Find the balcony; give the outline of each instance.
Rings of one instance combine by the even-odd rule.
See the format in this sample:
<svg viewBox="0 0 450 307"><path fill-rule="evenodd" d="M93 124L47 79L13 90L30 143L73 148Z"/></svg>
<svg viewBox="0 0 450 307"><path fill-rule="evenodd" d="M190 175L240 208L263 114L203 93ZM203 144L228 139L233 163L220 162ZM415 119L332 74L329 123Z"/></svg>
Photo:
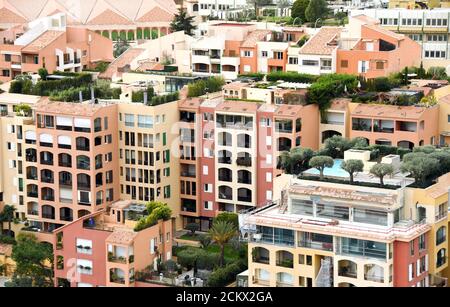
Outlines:
<svg viewBox="0 0 450 307"><path fill-rule="evenodd" d="M328 251L333 251L333 236L319 234L315 233L301 232L299 234L300 239L297 246L301 247L319 250Z"/></svg>
<svg viewBox="0 0 450 307"><path fill-rule="evenodd" d="M39 211L37 210L28 210L27 213L29 215L35 216L39 216Z"/></svg>
<svg viewBox="0 0 450 307"><path fill-rule="evenodd" d="M119 263L125 264L128 263L130 264L134 262L134 255L130 255L127 260L127 258L123 256L118 256L111 252L108 252L108 262Z"/></svg>
<svg viewBox="0 0 450 307"><path fill-rule="evenodd" d="M285 251L277 251L276 256L277 257L276 261L276 265L282 267L289 268L293 268L293 254L289 252Z"/></svg>
<svg viewBox="0 0 450 307"><path fill-rule="evenodd" d="M353 118L352 121L352 130L357 131L364 131L371 132L372 130L372 120L370 119L357 118Z"/></svg>
<svg viewBox="0 0 450 307"><path fill-rule="evenodd" d="M348 260L340 260L338 266L338 276L345 277L353 278L357 278L357 267L356 263L353 262Z"/></svg>
<svg viewBox="0 0 450 307"><path fill-rule="evenodd" d="M252 159L249 157L238 157L236 160L236 164L239 166L247 167L251 167L252 165Z"/></svg>
<svg viewBox="0 0 450 307"><path fill-rule="evenodd" d="M448 285L448 278L441 277L436 275L431 275L431 273L429 277L430 279L430 287L447 287Z"/></svg>
<svg viewBox="0 0 450 307"><path fill-rule="evenodd" d="M266 249L262 247L255 247L252 251L252 258L254 263L267 264L271 263L270 262L270 255L269 250Z"/></svg>

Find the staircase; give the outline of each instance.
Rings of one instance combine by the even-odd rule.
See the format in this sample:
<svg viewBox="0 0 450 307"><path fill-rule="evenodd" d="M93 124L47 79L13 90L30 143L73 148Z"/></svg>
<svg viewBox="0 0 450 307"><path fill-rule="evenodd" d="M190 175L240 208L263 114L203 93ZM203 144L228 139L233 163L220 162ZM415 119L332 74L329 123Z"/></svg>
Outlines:
<svg viewBox="0 0 450 307"><path fill-rule="evenodd" d="M321 267L318 274L316 278L316 287L332 287L333 285L333 269L332 258L330 257L325 257L325 258L321 260Z"/></svg>

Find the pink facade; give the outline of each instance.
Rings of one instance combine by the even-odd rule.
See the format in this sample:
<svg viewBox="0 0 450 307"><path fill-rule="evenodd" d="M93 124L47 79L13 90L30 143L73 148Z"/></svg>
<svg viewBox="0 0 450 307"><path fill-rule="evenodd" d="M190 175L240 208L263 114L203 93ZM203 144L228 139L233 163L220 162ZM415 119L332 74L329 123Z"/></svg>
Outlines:
<svg viewBox="0 0 450 307"><path fill-rule="evenodd" d="M111 40L89 30L78 28L72 28L68 27L65 32L49 30L42 34L29 44L25 46L6 44L0 45L0 81L4 82L10 80L23 73L37 73L40 68L46 68L48 72L59 71L66 71L81 72L83 69L94 68L97 62L104 61L109 62L113 60L113 49Z"/></svg>
<svg viewBox="0 0 450 307"><path fill-rule="evenodd" d="M418 237L417 237L409 242L397 241L394 242L394 250L393 254L394 260L393 268L394 266L393 277L394 287L410 287L419 285L423 287L428 285L428 262L429 262L427 249L428 243L428 234L424 234Z"/></svg>
<svg viewBox="0 0 450 307"><path fill-rule="evenodd" d="M39 204L39 221L44 223L44 231L52 230L58 225L62 225L88 214L105 208L119 197L119 186L117 105L102 106L98 105L77 105L45 101L39 104L36 109L37 125L36 133L37 153L37 173L40 179L37 183L37 195L32 194L30 200L35 197ZM33 215L28 217L33 220Z"/></svg>

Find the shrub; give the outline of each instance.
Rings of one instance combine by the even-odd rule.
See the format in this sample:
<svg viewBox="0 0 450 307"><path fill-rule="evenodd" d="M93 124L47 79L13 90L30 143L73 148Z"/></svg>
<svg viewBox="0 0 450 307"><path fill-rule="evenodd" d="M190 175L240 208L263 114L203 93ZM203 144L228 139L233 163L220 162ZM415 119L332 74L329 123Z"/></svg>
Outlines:
<svg viewBox="0 0 450 307"><path fill-rule="evenodd" d="M186 229L190 231L192 236L194 236L196 231L198 231L200 227L199 226L197 223L188 223L185 227Z"/></svg>
<svg viewBox="0 0 450 307"><path fill-rule="evenodd" d="M207 92L210 93L221 91L223 86L225 83L224 79L220 77L215 77L211 78L197 81L188 85L188 97L190 98L195 97L199 97L205 95Z"/></svg>
<svg viewBox="0 0 450 307"><path fill-rule="evenodd" d="M171 218L172 211L167 204L158 202L151 202L147 204L147 211L148 215L141 218L136 225L134 229L137 232L153 226L160 220L164 220L165 221Z"/></svg>
<svg viewBox="0 0 450 307"><path fill-rule="evenodd" d="M275 82L281 80L286 82L303 83L311 83L315 82L318 78L318 76L307 74L303 74L295 72L272 72L267 75L267 81L271 82Z"/></svg>
<svg viewBox="0 0 450 307"><path fill-rule="evenodd" d="M235 281L237 275L246 269L246 265L241 261L237 261L222 268L218 268L212 272L208 279L207 283L209 287L221 287L225 286L231 282Z"/></svg>
<svg viewBox="0 0 450 307"><path fill-rule="evenodd" d="M0 243L7 244L16 244L16 241L14 237L12 237L5 235L0 235Z"/></svg>
<svg viewBox="0 0 450 307"><path fill-rule="evenodd" d="M238 77L243 78L250 78L255 80L256 81L262 81L264 79L265 75L266 74L260 73L248 73L246 74L242 74L238 75Z"/></svg>
<svg viewBox="0 0 450 307"><path fill-rule="evenodd" d="M210 236L208 235L201 235L199 239L199 241L201 244L202 248L206 248L211 244L212 240Z"/></svg>

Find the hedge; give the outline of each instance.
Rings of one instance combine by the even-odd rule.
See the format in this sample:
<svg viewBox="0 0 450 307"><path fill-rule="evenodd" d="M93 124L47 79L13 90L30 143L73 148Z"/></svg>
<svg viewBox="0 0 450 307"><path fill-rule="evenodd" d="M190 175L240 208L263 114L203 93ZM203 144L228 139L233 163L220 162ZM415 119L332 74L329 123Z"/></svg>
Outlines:
<svg viewBox="0 0 450 307"><path fill-rule="evenodd" d="M260 73L249 73L245 74L239 74L238 77L241 78L251 78L256 80L257 81L262 81L264 79L265 75L266 74Z"/></svg>
<svg viewBox="0 0 450 307"><path fill-rule="evenodd" d="M207 283L209 287L223 287L236 280L236 276L240 273L247 269L247 267L244 262L240 261L235 262L230 264L222 268L218 268L212 272L208 278Z"/></svg>
<svg viewBox="0 0 450 307"><path fill-rule="evenodd" d="M220 77L215 77L211 78L197 81L188 85L188 97L190 98L195 97L199 97L205 95L208 91L208 93L212 93L216 92L221 91L223 86L225 83L224 79Z"/></svg>
<svg viewBox="0 0 450 307"><path fill-rule="evenodd" d="M310 84L316 82L319 77L314 75L298 73L294 72L272 72L267 75L267 81L271 82L275 82L281 80L287 82L302 83L306 83Z"/></svg>

